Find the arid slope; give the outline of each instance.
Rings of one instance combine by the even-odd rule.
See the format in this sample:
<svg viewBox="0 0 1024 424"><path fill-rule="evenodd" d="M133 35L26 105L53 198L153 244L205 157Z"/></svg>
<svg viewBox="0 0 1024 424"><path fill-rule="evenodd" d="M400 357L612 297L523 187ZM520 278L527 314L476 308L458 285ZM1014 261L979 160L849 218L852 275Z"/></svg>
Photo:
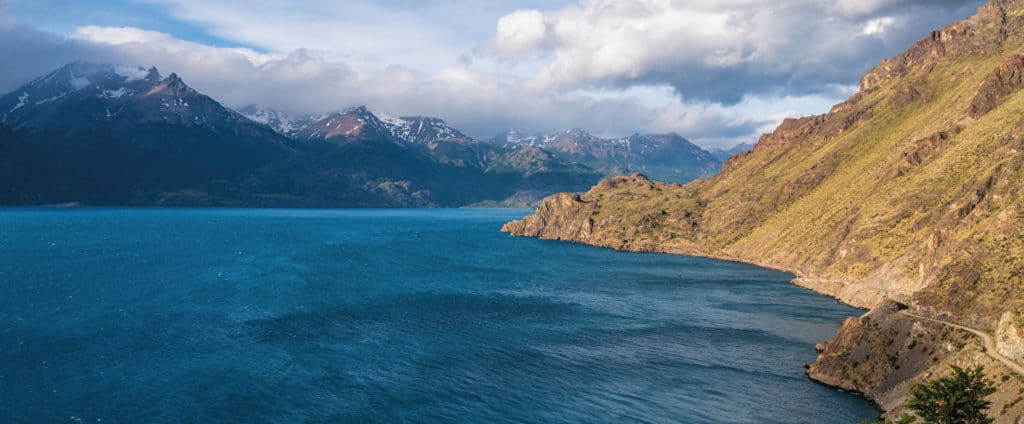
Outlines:
<svg viewBox="0 0 1024 424"><path fill-rule="evenodd" d="M515 235L575 241L625 250L668 252L733 259L791 271L799 276L797 283L873 311L868 316L849 320L836 338L819 346L824 351L808 373L818 380L868 394L887 409L897 409L910 383L941 371L948 363L989 363L1002 382L1000 421L1012 422L1024 406L1011 392L1021 381L977 350L980 343L968 334L893 312L892 300L911 306L915 313L944 319L994 333L1004 355L1023 362L1024 308L1024 192L1024 0L991 0L975 16L928 35L904 53L885 61L862 78L859 92L824 115L785 120L772 134L763 135L753 150L730 158L719 175L685 185L656 183L638 175L607 179L581 196L562 194L546 200L535 214L502 228Z"/></svg>

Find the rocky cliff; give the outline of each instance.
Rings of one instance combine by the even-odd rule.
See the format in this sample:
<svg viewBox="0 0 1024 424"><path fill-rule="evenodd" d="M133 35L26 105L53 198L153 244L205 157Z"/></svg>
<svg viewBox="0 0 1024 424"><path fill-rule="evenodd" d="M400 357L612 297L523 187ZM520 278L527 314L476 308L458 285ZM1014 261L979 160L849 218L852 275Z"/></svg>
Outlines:
<svg viewBox="0 0 1024 424"><path fill-rule="evenodd" d="M873 311L863 317L851 318L834 339L821 345L821 357L808 371L814 379L869 395L887 409L897 409L911 383L941 372L948 364L984 363L1001 381L995 411L1005 423L1021 415L1021 401L1014 402L1020 379L982 353L979 342L968 334L889 311L890 300L908 305L917 313L996 333L1005 315L1024 312L1024 152L1024 95L1020 94L1024 46L1024 0L995 0L981 7L977 15L930 34L902 54L885 61L862 78L860 91L825 114L784 121L773 133L763 136L752 150L732 157L717 176L684 185L656 183L639 175L609 179L577 198L562 195L543 203L536 214L502 228L515 235L572 240L624 250L668 252L739 260L790 271L798 276L796 283ZM1020 341L1001 329L1001 351L1018 352Z"/></svg>
<svg viewBox="0 0 1024 424"><path fill-rule="evenodd" d="M1007 311L1002 317L999 323L995 334L998 352L1007 357L1020 363L1024 363L1024 314Z"/></svg>

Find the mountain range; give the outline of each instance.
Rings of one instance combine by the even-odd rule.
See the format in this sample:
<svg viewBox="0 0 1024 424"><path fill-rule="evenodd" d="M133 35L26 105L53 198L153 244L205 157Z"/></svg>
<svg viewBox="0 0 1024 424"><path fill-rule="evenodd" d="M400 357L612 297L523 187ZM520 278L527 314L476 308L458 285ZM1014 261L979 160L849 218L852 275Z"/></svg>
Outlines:
<svg viewBox="0 0 1024 424"><path fill-rule="evenodd" d="M579 163L597 170L605 175L621 175L638 172L660 181L673 182L685 182L714 174L721 167L715 163L723 161L719 158L676 134L634 135L617 139L608 139L597 137L578 127L562 133L556 134L525 136L513 130L486 141L491 144L512 149L524 146L538 147L549 151L565 162Z"/></svg>
<svg viewBox="0 0 1024 424"><path fill-rule="evenodd" d="M741 143L729 148L724 149L722 148L711 148L707 150L713 156L723 162L727 161L731 156L751 150L754 146L753 144L745 143Z"/></svg>
<svg viewBox="0 0 1024 424"><path fill-rule="evenodd" d="M796 283L871 311L862 316L848 319L835 337L818 345L820 355L807 371L812 378L831 386L864 393L897 419L913 384L949 372L951 366L982 366L998 387L989 410L996 422L1015 423L1024 415L1024 380L1002 360L1024 364L1024 52L1024 0L991 0L974 16L929 34L901 54L882 62L861 78L859 91L824 114L786 120L771 133L763 135L751 150L730 157L719 174L680 186L655 182L641 175L607 178L583 195L559 194L542 202L534 215L507 224L503 230L516 235L574 241L624 250L663 252L724 258L790 271L798 276Z"/></svg>
<svg viewBox="0 0 1024 424"><path fill-rule="evenodd" d="M286 113L256 105L248 105L238 111L253 120L267 125L284 135L297 139L327 138L356 131L354 119L364 122L374 131L421 147L442 161L451 164L487 168L504 152L517 151L527 147L541 149L551 154L544 158L574 165L580 169L590 168L606 176L641 172L658 180L670 182L684 182L715 174L723 161L733 154L748 150L753 145L741 144L728 150L705 150L676 134L636 135L618 139L600 138L578 128L559 133L524 136L513 130L480 142L451 127L441 119L423 116L394 117L357 108L344 112L313 114L294 117ZM503 166L509 165L506 158L498 161Z"/></svg>
<svg viewBox="0 0 1024 424"><path fill-rule="evenodd" d="M258 106L244 106L236 111L191 88L175 73L164 77L153 67L72 63L28 83L0 99L0 204L187 205L291 207L422 207L480 205L527 205L558 191L581 191L605 176L631 172L649 172L667 181L683 182L713 174L721 167L721 160L677 135L635 136L620 140L600 139L577 129L550 137L551 143L483 142L468 136L439 119L425 116L394 117L359 107L334 112L296 116Z"/></svg>

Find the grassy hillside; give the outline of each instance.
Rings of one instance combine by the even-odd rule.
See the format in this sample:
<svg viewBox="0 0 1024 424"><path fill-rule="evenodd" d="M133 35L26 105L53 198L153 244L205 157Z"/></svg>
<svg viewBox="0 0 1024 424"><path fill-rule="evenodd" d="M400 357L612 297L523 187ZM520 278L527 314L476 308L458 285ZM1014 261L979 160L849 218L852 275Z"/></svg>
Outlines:
<svg viewBox="0 0 1024 424"><path fill-rule="evenodd" d="M608 179L578 198L558 196L534 215L505 226L513 234L580 241L619 249L682 253L735 259L790 270L801 276L799 283L863 307L879 307L887 298L911 305L918 311L994 332L1002 316L1024 311L1024 192L1024 92L1024 55L1024 0L993 0L973 17L928 35L904 53L884 62L862 78L861 91L826 114L787 120L773 132L762 137L753 150L730 158L719 175L685 185L656 183L639 176ZM880 366L874 379L861 379L850 387L868 393L894 372L896 360L873 358ZM581 211L589 211L588 223L561 225ZM936 356L936 362L957 356L961 346ZM871 343L869 332L862 325L860 342Z"/></svg>

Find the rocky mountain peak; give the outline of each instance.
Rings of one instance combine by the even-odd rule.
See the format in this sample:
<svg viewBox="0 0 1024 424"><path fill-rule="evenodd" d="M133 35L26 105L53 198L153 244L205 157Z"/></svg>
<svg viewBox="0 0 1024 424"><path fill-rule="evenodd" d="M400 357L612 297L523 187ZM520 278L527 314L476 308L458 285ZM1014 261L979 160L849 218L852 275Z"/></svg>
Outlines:
<svg viewBox="0 0 1024 424"><path fill-rule="evenodd" d="M84 90L94 92L101 96L121 95L140 90L159 81L161 77L155 67L146 68L138 66L73 62L31 81L18 89L13 93L0 100L0 111L13 116L17 111L54 102L72 93Z"/></svg>
<svg viewBox="0 0 1024 424"><path fill-rule="evenodd" d="M583 129L578 127L576 127L566 131L565 134L572 137L580 139L584 139L593 138L593 137L590 133Z"/></svg>
<svg viewBox="0 0 1024 424"><path fill-rule="evenodd" d="M59 103L75 98L86 99L99 99L103 102L118 102L140 93L145 93L158 84L162 78L156 68L113 64L98 64L82 62L73 62L33 80L7 95L0 98L0 121L19 126L32 116L37 116L40 110L52 108ZM97 120L107 115L105 110Z"/></svg>
<svg viewBox="0 0 1024 424"><path fill-rule="evenodd" d="M860 89L864 92L873 90L894 78L906 74L911 68L946 57L956 58L989 56L1003 49L1006 44L1024 40L1024 0L992 0L979 7L977 15L954 23L942 29L933 31L912 46L905 52L886 60L863 76L860 82Z"/></svg>
<svg viewBox="0 0 1024 424"><path fill-rule="evenodd" d="M382 114L381 118L393 136L414 144L424 144L436 142L456 142L464 144L476 143L476 141L450 126L442 119L424 116L410 116L394 119Z"/></svg>
<svg viewBox="0 0 1024 424"><path fill-rule="evenodd" d="M146 96L158 94L177 96L190 96L199 94L195 90L190 87L175 73L171 73L168 77L161 81L147 92Z"/></svg>
<svg viewBox="0 0 1024 424"><path fill-rule="evenodd" d="M348 116L353 117L367 121L379 121L378 117L364 105L357 106L351 107L335 114L335 115Z"/></svg>

